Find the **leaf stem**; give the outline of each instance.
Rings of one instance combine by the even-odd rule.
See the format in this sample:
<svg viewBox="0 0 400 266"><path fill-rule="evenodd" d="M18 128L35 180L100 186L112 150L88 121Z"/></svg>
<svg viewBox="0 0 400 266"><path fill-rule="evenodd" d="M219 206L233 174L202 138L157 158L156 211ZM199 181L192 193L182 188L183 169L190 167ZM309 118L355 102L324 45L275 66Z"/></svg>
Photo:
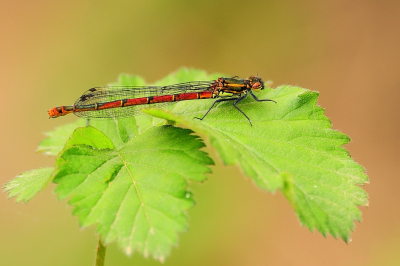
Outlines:
<svg viewBox="0 0 400 266"><path fill-rule="evenodd" d="M101 237L100 235L96 251L96 257L95 266L104 266L106 250L107 246L102 242Z"/></svg>

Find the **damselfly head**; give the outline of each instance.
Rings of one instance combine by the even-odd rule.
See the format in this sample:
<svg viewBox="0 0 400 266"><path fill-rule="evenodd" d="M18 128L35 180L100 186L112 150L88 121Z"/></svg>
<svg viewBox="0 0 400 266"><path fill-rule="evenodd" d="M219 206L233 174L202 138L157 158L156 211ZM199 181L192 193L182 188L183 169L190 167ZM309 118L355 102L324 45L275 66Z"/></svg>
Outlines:
<svg viewBox="0 0 400 266"><path fill-rule="evenodd" d="M250 83L252 90L256 91L263 90L264 88L264 82L260 77L254 76L250 76L248 80L250 81Z"/></svg>

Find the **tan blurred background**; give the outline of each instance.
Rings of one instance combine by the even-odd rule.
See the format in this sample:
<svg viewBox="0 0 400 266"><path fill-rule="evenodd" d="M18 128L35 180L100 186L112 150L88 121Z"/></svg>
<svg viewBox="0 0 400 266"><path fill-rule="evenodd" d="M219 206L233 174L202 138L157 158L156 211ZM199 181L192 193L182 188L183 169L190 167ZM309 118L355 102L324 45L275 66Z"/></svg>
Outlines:
<svg viewBox="0 0 400 266"><path fill-rule="evenodd" d="M365 186L370 196L370 207L362 207L363 223L357 223L352 242L347 244L330 236L326 238L301 226L290 205L281 194L271 195L258 189L234 167L223 167L219 159L213 173L205 184L193 186L198 205L190 211L190 230L180 236L179 248L174 248L165 265L400 265L400 180L399 171L400 21L400 1L263 1L259 0L237 1L77 1L15 1L1 0L0 5L0 185L24 171L54 164L54 159L33 153L43 137L41 133L76 119L72 117L49 121L46 111L51 107L71 103L88 88L113 82L121 72L141 75L150 83L183 66L245 77L253 73L274 81L274 85L293 84L320 92L319 104L324 107L335 128L349 135L353 141L346 147L356 161L366 167L372 184ZM92 265L96 240L93 228L79 230L77 219L65 202L58 202L53 192L53 184L27 205L17 204L2 193L0 199L0 265ZM107 250L106 265L160 265L157 261L142 258L138 253L127 259L114 243Z"/></svg>

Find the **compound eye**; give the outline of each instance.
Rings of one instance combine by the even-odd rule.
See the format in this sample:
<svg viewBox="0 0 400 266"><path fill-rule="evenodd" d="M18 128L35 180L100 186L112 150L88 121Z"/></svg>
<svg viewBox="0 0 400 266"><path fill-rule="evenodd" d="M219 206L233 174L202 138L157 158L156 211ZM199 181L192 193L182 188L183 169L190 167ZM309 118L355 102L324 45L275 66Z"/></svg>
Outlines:
<svg viewBox="0 0 400 266"><path fill-rule="evenodd" d="M262 88L262 84L260 82L256 82L252 85L252 89L256 91L260 90Z"/></svg>

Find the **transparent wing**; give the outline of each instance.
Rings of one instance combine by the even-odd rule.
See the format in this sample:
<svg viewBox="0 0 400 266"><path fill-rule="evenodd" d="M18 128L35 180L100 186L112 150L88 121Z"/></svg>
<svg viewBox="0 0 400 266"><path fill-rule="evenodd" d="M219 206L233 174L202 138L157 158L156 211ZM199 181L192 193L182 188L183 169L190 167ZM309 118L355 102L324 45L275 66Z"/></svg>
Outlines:
<svg viewBox="0 0 400 266"><path fill-rule="evenodd" d="M210 90L215 81L197 81L195 82L189 82L165 86L127 87L98 87L90 89L83 94L75 103L76 108L80 108L87 105L100 104L116 101L132 99L138 99L138 104L140 99L147 97L170 95L193 92L198 92ZM154 107L161 108L176 102L172 102L155 103L150 105L148 104L133 105L124 107L104 109L101 110L76 112L75 115L86 118L116 118L132 116L140 114L140 109ZM181 100L185 100L185 97L181 97Z"/></svg>

